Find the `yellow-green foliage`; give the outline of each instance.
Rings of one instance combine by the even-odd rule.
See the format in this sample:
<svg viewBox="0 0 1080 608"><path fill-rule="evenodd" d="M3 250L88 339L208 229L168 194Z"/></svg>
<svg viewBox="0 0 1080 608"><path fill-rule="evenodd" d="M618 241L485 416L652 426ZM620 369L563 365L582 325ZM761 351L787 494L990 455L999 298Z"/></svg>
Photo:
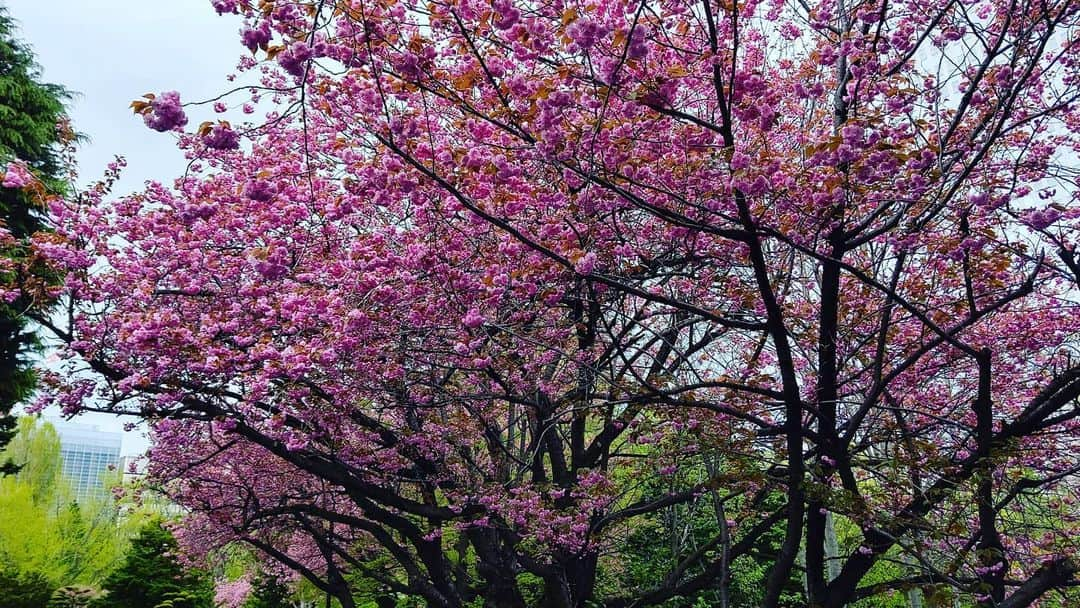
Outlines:
<svg viewBox="0 0 1080 608"><path fill-rule="evenodd" d="M33 417L20 420L18 433L0 457L0 461L9 458L24 467L17 475L0 478L0 569L41 575L55 588L70 585L97 585L122 558L134 522L119 517L117 505L109 497L75 503L70 487L62 476L59 438L51 425L38 423Z"/></svg>

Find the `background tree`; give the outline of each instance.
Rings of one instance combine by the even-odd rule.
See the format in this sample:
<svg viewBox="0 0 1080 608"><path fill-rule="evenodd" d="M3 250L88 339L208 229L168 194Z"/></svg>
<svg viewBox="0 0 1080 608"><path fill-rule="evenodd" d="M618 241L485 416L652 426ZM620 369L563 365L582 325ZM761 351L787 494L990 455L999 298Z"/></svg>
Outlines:
<svg viewBox="0 0 1080 608"><path fill-rule="evenodd" d="M96 586L118 564L132 531L141 518L140 513L133 513L123 520L119 516L118 507L111 497L92 498L77 504L67 480L63 477L59 437L51 425L29 416L19 420L19 432L0 455L18 466L18 473L0 479L0 567L6 572L4 585L13 584L20 588L32 583L35 590L41 581L44 599L37 606L43 606L53 591L64 586ZM0 586L0 593L16 593L13 589Z"/></svg>
<svg viewBox="0 0 1080 608"><path fill-rule="evenodd" d="M52 595L46 608L87 608L93 600L100 596L99 592L93 588L76 586L67 586L56 590Z"/></svg>
<svg viewBox="0 0 1080 608"><path fill-rule="evenodd" d="M107 577L101 585L105 595L94 603L95 608L166 608L213 608L213 588L209 579L204 573L184 567L179 560L176 540L160 519L145 524L137 536L133 539L122 564Z"/></svg>
<svg viewBox="0 0 1080 608"><path fill-rule="evenodd" d="M214 0L218 12L244 15L243 44L257 54L243 63L263 79L243 102L275 102L264 123L208 122L178 137L194 165L177 183L111 202L99 190L50 204L58 231L38 246L67 277L68 316L41 319L64 343L68 370L49 379L59 406L135 414L155 422L150 473L189 513L178 539L195 551L244 542L351 608L357 580L428 605L569 608L659 605L714 589L729 602L734 567L753 555L765 564L761 606L800 603L828 608L891 601L916 586L926 598L954 597L983 607L1016 608L1052 593L1075 594L1080 415L1078 222L1080 9L1076 0L758 3L608 0L587 4L521 1L260 3ZM664 530L687 535L655 555L651 586L599 585L627 556L637 524L666 519ZM177 92L164 92L132 104L151 129L181 133L189 122ZM705 530L694 515L723 507L726 524Z"/></svg>
<svg viewBox="0 0 1080 608"><path fill-rule="evenodd" d="M251 594L244 603L242 608L291 608L292 604L290 597L292 593L288 585L275 575L262 574L255 579Z"/></svg>
<svg viewBox="0 0 1080 608"><path fill-rule="evenodd" d="M5 563L0 563L0 586L7 606L11 608L43 608L50 599L54 586L44 575L38 572L27 572L19 569L15 569Z"/></svg>
<svg viewBox="0 0 1080 608"><path fill-rule="evenodd" d="M55 192L63 191L63 175L59 147L66 137L63 132L64 104L70 97L70 93L58 85L43 83L31 50L17 39L15 23L4 6L0 5L0 168L13 161L32 172L43 186ZM10 413L13 406L27 397L34 386L33 366L26 356L37 346L37 339L27 329L26 308L32 304L32 298L23 297L0 303L0 449L14 435L15 419ZM0 187L0 228L5 228L14 242L0 244L0 255L10 259L25 259L22 242L44 226L38 200L22 188ZM11 474L15 469L11 462L0 463L0 473Z"/></svg>

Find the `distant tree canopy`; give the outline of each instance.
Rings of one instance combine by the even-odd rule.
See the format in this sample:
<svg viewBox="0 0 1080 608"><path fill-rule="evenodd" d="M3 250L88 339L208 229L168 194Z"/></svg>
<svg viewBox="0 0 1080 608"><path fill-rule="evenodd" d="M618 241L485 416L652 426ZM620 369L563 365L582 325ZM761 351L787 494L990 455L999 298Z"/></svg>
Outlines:
<svg viewBox="0 0 1080 608"><path fill-rule="evenodd" d="M70 97L70 92L58 85L41 82L40 72L30 48L15 38L15 23L4 6L0 6L0 167L15 159L23 162L49 189L60 190L62 170L58 145L63 137L57 126L64 117L64 104ZM21 313L31 304L25 297L9 303L0 303L0 448L14 435L15 418L10 415L11 408L28 395L34 384L34 373L25 355L37 345L37 338L26 329L26 320ZM18 242L43 228L42 221L27 193L22 189L0 188L0 221ZM20 247L0 247L0 255L7 257L20 257ZM9 474L16 470L11 462L0 463L0 473Z"/></svg>

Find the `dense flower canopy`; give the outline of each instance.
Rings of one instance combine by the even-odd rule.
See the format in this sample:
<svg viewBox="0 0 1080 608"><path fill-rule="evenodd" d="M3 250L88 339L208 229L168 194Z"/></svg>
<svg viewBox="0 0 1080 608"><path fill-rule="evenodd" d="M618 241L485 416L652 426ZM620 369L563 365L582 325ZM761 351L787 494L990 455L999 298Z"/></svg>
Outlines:
<svg viewBox="0 0 1080 608"><path fill-rule="evenodd" d="M731 561L755 552L770 529L783 531L764 588L763 605L776 606L803 546L807 603L829 607L911 586L950 588L984 605L1019 606L1074 579L1080 373L1076 360L1080 271L1077 261L1080 3L1059 2L632 2L359 0L317 3L213 1L216 11L243 17L241 68L262 79L225 100L271 108L261 123L215 123L178 137L192 164L177 182L113 201L100 191L50 204L58 235L39 242L39 252L67 273L68 321L44 320L65 343L69 374L53 376L51 398L72 413L85 409L128 412L156 421L151 472L190 513L183 540L201 551L243 540L351 605L347 576L358 572L438 606L525 605L519 574L540 579L544 606L649 605L727 581ZM648 590L604 586L621 569L620 542L642 519L676 506L709 502L724 516L713 540L681 557ZM188 121L175 92L133 104L152 129L178 132ZM876 563L904 565L896 579L863 585ZM858 532L846 546L827 542L836 520Z"/></svg>

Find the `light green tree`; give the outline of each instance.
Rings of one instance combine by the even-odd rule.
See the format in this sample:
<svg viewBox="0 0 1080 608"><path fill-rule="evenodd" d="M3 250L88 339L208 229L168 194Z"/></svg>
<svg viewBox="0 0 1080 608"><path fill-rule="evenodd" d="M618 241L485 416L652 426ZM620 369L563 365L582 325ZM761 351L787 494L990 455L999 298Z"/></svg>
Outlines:
<svg viewBox="0 0 1080 608"><path fill-rule="evenodd" d="M0 478L0 567L11 580L45 580L50 591L69 585L98 586L122 559L134 526L139 525L139 518L120 518L117 504L110 498L99 498L76 502L72 490L63 475L58 434L51 425L29 417L20 420L17 433L0 457L0 461L10 460L22 467L17 474Z"/></svg>
<svg viewBox="0 0 1080 608"><path fill-rule="evenodd" d="M66 499L67 486L62 477L62 466L60 436L50 423L40 423L36 417L26 416L18 420L16 434L3 452L5 461L10 461L22 470L17 479L22 484L31 486L34 504L42 504L59 499Z"/></svg>

